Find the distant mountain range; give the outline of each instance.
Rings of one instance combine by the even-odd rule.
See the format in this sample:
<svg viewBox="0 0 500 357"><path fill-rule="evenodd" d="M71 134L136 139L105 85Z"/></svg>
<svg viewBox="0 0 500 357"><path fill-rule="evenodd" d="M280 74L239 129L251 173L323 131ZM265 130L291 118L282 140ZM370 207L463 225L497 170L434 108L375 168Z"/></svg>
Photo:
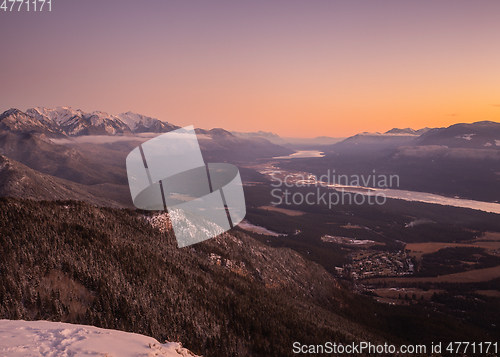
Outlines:
<svg viewBox="0 0 500 357"><path fill-rule="evenodd" d="M58 199L63 200L81 200L100 206L123 207L133 207L130 197L125 164L125 158L130 151L151 137L138 134L167 132L181 127L138 114L128 112L115 116L97 111L89 113L64 107L54 109L38 108L30 109L25 112L12 108L0 115L0 196L7 196L40 200ZM267 158L291 154L293 150L282 147L260 137L238 137L221 128L208 130L196 129L201 150L206 162L246 162L261 158Z"/></svg>
<svg viewBox="0 0 500 357"><path fill-rule="evenodd" d="M143 115L130 112L120 114L116 116L104 112L98 111L87 113L80 110L75 110L69 107L59 107L52 109L40 107L29 109L25 112L15 109L9 109L0 115L0 129L12 132L23 133L32 133L43 134L49 137L72 137L84 135L127 135L146 132L161 133L170 131L179 128L178 126L149 117Z"/></svg>
<svg viewBox="0 0 500 357"><path fill-rule="evenodd" d="M253 140L257 138L265 140L276 145L336 145L336 148L355 146L365 146L396 147L404 145L442 145L452 148L500 148L500 123L486 121L469 124L456 124L446 128L424 128L417 130L410 128L394 128L384 133L361 133L344 139L326 136L308 139L302 138L285 138L271 132L260 131L254 132L230 132L219 128L210 130L196 129L199 134L234 140L237 138ZM67 107L59 107L52 109L40 107L28 109L25 113L17 109L9 109L0 115L0 129L14 133L42 134L50 138L75 137L89 135L131 135L143 133L163 133L180 128L179 126L150 117L130 112L114 115L99 111L89 113Z"/></svg>
<svg viewBox="0 0 500 357"><path fill-rule="evenodd" d="M442 145L451 148L465 148L488 149L500 149L500 123L489 121L481 121L470 124L456 124L446 128L433 129L426 132L417 139L416 143L419 145Z"/></svg>
<svg viewBox="0 0 500 357"><path fill-rule="evenodd" d="M500 123L488 121L483 121L470 124L456 124L449 127L441 128L425 128L418 130L407 128L403 129L395 128L383 133L361 133L348 138L338 143L333 145L330 149L335 152L343 152L356 154L362 152L373 154L382 151L388 152L388 151L407 146L429 146L450 148L479 149L485 149L500 150Z"/></svg>
<svg viewBox="0 0 500 357"><path fill-rule="evenodd" d="M398 175L400 184L397 189L431 193L452 197L457 197L488 202L500 202L500 192L498 188L500 184L500 123L483 121L470 124L456 124L449 127L426 130L423 134L418 135L416 130L401 129L391 130L386 133L366 133L355 135L340 142L322 149L326 157L310 160L292 160L280 164L280 167L296 171L309 172L319 176L325 174L326 168L332 168L344 174L359 175L368 175L374 172L390 175Z"/></svg>
<svg viewBox="0 0 500 357"><path fill-rule="evenodd" d="M131 137L131 140L146 141L144 137L138 138L136 134L151 133L165 133L181 127L139 114L128 112L117 115L112 115L99 111L88 113L68 107L58 107L54 109L40 107L29 109L25 112L15 109L9 109L0 115L0 130L13 134L26 135L43 139L49 139L78 138L91 135ZM217 156L224 161L229 160L249 159L257 157L271 157L291 154L293 150L281 147L262 136L244 135L236 135L219 127L210 130L196 129L202 150L211 158ZM20 149L27 154L27 149Z"/></svg>
<svg viewBox="0 0 500 357"><path fill-rule="evenodd" d="M97 111L89 113L64 107L54 109L38 108L21 111L13 108L0 115L0 165L0 196L26 197L43 200L51 198L83 200L92 204L117 207L132 207L128 190L125 162L126 155L135 147L150 137L138 134L167 132L180 127L154 118L128 112L115 116ZM376 161L402 174L412 170L398 170L403 166L411 164L417 170L429 171L428 160L440 160L439 168L450 167L450 171L457 175L466 163L471 167L481 164L478 160L489 160L500 161L500 123L482 121L471 124L458 124L445 128L403 129L395 128L383 133L364 133L353 136L332 145L327 143L335 138L327 137L312 139L312 143L279 144L273 143L284 139L270 132L233 133L218 127L210 130L195 129L205 162L230 162L243 165L262 159L289 155L295 150L313 149L322 150L329 156L343 155L349 167L353 167L352 157L356 156L357 162L366 156L370 168ZM484 172L475 167L475 171L496 185L499 170ZM419 182L426 182L430 180L417 180L414 172L413 176L405 178L405 182L416 182L409 188L419 190ZM487 200L482 193L471 197ZM440 187L432 192L448 192ZM91 141L95 138L103 138L98 141Z"/></svg>
<svg viewBox="0 0 500 357"><path fill-rule="evenodd" d="M232 134L239 137L246 138L263 138L275 144L298 150L316 149L320 149L322 146L331 145L341 141L346 138L339 138L335 137L323 136L312 138L282 137L274 133L270 132L261 131L253 132L234 132L233 130Z"/></svg>
<svg viewBox="0 0 500 357"><path fill-rule="evenodd" d="M364 153L373 154L385 150L392 150L401 146L412 145L419 136L418 131L409 128L403 129L394 128L385 133L372 133L368 132L360 133L345 139L331 146L330 149L335 152L344 152L350 154L357 154Z"/></svg>
<svg viewBox="0 0 500 357"><path fill-rule="evenodd" d="M232 131L231 133L236 136L241 137L261 137L266 139L276 144L285 144L286 142L285 140L275 133L262 131L252 132L240 132Z"/></svg>

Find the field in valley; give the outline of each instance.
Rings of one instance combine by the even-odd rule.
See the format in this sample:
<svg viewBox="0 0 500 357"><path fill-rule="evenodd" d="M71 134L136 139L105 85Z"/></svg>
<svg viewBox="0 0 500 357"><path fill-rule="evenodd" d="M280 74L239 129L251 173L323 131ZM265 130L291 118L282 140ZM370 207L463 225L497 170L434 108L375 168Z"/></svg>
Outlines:
<svg viewBox="0 0 500 357"><path fill-rule="evenodd" d="M436 242L414 243L408 243L405 247L408 254L419 259L424 255L434 253L444 248L467 247L483 248L487 250L489 254L497 255L500 254L500 233L496 232L486 232L484 235L471 242L465 243L450 243Z"/></svg>
<svg viewBox="0 0 500 357"><path fill-rule="evenodd" d="M443 282L452 283L472 283L492 280L500 277L500 266L490 268L480 269L434 277L396 277L365 279L364 282L369 283L381 283L385 282L406 283L432 282L439 283Z"/></svg>

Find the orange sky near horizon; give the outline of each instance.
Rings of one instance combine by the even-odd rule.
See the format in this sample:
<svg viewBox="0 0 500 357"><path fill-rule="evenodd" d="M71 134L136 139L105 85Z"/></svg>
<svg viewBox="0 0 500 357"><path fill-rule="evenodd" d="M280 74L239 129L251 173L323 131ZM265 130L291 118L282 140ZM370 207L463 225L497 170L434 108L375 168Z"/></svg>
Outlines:
<svg viewBox="0 0 500 357"><path fill-rule="evenodd" d="M296 1L266 1L238 2L222 1L164 2L106 1L87 0L53 4L51 13L0 12L0 29L4 35L0 60L0 111L17 108L69 106L86 111L102 110L114 115L128 110L180 125L193 125L204 128L220 127L235 131L271 131L285 137L348 136L365 131L384 132L394 127L441 127L460 122L500 121L500 20L500 2L487 0L480 4L462 0L424 1Z"/></svg>

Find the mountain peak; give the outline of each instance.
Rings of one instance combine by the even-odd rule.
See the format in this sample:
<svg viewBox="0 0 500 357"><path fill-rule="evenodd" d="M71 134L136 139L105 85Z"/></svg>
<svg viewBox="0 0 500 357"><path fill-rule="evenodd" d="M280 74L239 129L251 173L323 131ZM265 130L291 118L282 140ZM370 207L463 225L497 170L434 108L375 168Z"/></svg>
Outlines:
<svg viewBox="0 0 500 357"><path fill-rule="evenodd" d="M408 135L421 135L430 130L430 128L426 127L418 130L414 130L414 129L408 127L408 128L401 129L399 128L394 128L386 132L385 134Z"/></svg>
<svg viewBox="0 0 500 357"><path fill-rule="evenodd" d="M16 108L11 108L7 110L4 113L0 114L0 120L1 120L6 117L13 115L17 115L24 114L22 111Z"/></svg>
<svg viewBox="0 0 500 357"><path fill-rule="evenodd" d="M153 132L158 133L167 132L180 128L174 125L167 122L162 121L158 119L128 111L129 112L122 113L117 116L120 120L128 126L132 131L136 133L149 132Z"/></svg>
<svg viewBox="0 0 500 357"><path fill-rule="evenodd" d="M394 128L386 132L385 134L405 134L416 135L416 131L413 129L408 127L408 128L401 129L399 128Z"/></svg>
<svg viewBox="0 0 500 357"><path fill-rule="evenodd" d="M34 133L43 134L60 135L59 130L50 123L46 123L40 120L35 116L25 113L20 110L15 108L11 108L0 115L0 129L11 132L26 133Z"/></svg>
<svg viewBox="0 0 500 357"><path fill-rule="evenodd" d="M214 128L208 131L209 136L210 135L217 136L229 136L233 137L234 135L228 131L224 129L220 128Z"/></svg>

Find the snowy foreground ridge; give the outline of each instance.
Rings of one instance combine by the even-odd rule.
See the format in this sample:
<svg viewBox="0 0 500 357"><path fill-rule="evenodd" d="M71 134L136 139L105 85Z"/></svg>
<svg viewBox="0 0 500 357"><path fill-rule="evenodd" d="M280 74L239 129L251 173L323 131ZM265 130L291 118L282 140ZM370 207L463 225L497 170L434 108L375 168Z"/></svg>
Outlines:
<svg viewBox="0 0 500 357"><path fill-rule="evenodd" d="M153 338L138 334L99 328L91 326L69 324L65 323L42 321L0 320L0 357L30 357L34 356L55 357L78 357L83 356L116 357L165 356L169 357L194 356L191 352L184 348L177 342L161 344Z"/></svg>

